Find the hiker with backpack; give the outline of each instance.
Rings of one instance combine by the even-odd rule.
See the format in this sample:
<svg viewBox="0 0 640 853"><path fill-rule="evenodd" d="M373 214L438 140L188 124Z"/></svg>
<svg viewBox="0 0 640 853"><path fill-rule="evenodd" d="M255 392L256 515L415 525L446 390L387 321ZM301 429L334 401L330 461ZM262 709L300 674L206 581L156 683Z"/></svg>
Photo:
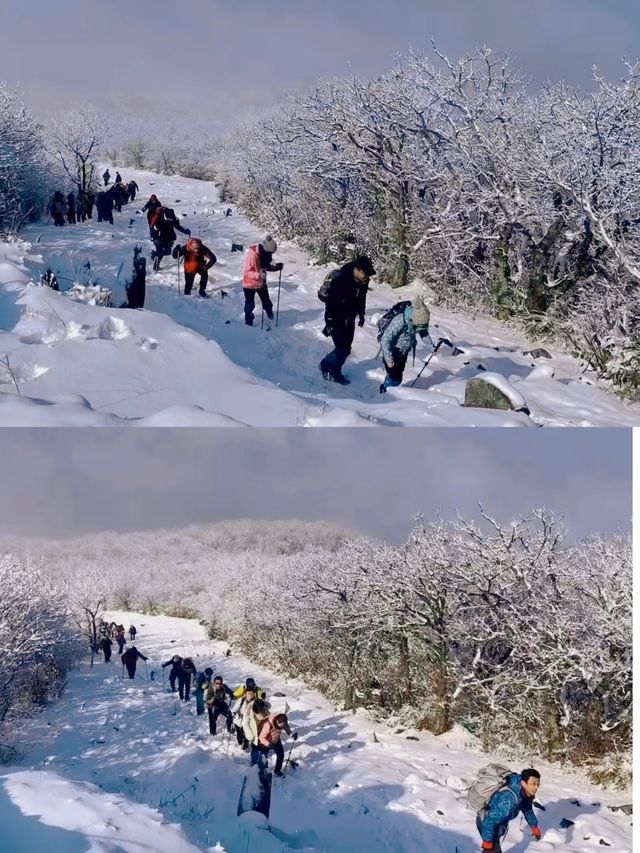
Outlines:
<svg viewBox="0 0 640 853"><path fill-rule="evenodd" d="M281 740L281 736L283 731L287 733L295 742L298 738L298 732L292 733L288 723L287 715L283 713L277 713L269 716L259 727L258 746L264 756L265 766L268 761L268 755L271 749L276 753L276 761L274 770L274 774L278 777L284 776L282 769L284 758L284 747Z"/></svg>
<svg viewBox="0 0 640 853"><path fill-rule="evenodd" d="M103 174L102 176L104 181L104 187L108 186L111 177L108 167Z"/></svg>
<svg viewBox="0 0 640 853"><path fill-rule="evenodd" d="M227 731L231 733L232 721L232 717L230 709L230 705L233 699L233 693L229 687L224 684L222 676L215 676L206 692L205 701L208 710L209 722L209 731L213 737L216 733L216 723L219 716L225 717Z"/></svg>
<svg viewBox="0 0 640 853"><path fill-rule="evenodd" d="M104 659L105 663L109 662L111 661L112 645L113 645L112 641L109 637L105 635L100 640L98 644L104 655Z"/></svg>
<svg viewBox="0 0 640 853"><path fill-rule="evenodd" d="M146 657L139 652L135 646L131 646L128 650L121 655L121 660L124 666L126 666L130 680L134 678L136 670L137 660L140 659L147 661L149 657Z"/></svg>
<svg viewBox="0 0 640 853"><path fill-rule="evenodd" d="M204 244L200 238L190 237L184 247L177 243L172 252L172 257L176 259L184 256L184 295L190 295L196 274L200 276L198 296L207 298L206 288L208 280L208 271L217 261L216 255Z"/></svg>
<svg viewBox="0 0 640 853"><path fill-rule="evenodd" d="M154 217L156 210L162 206L160 201L155 194L151 194L149 198L142 209L142 211L147 213L147 219L149 227L151 229L151 223ZM152 240L154 235L150 234Z"/></svg>
<svg viewBox="0 0 640 853"><path fill-rule="evenodd" d="M531 834L536 840L540 840L542 834L533 810L533 801L540 784L540 774L537 770L530 768L516 774L507 768L497 764L491 764L480 769L476 782L469 788L468 799L469 806L477 812L476 825L482 839L482 850L494 853L502 853L501 844L508 831L509 822L522 813L531 829Z"/></svg>
<svg viewBox="0 0 640 853"><path fill-rule="evenodd" d="M182 662L182 658L176 654L168 661L162 664L163 671L168 666L172 666L169 675L169 680L172 693L176 691L176 682L178 679Z"/></svg>
<svg viewBox="0 0 640 853"><path fill-rule="evenodd" d="M204 698L205 692L209 687L211 679L213 676L213 670L208 666L204 671L197 674L195 683L194 692L196 700L196 713L198 716L204 714L205 710L205 705Z"/></svg>
<svg viewBox="0 0 640 853"><path fill-rule="evenodd" d="M418 334L425 343L429 353L434 352L434 346L429 334L430 311L421 297L417 297L411 302L407 301L396 303L378 322L378 335L386 376L380 387L380 393L385 393L387 388L400 386L409 353L413 351L414 359Z"/></svg>
<svg viewBox="0 0 640 853"><path fill-rule="evenodd" d="M137 191L139 191L139 187L136 182L132 179L127 183L128 197L129 201L134 201L136 196Z"/></svg>
<svg viewBox="0 0 640 853"><path fill-rule="evenodd" d="M273 264L273 255L277 250L277 242L268 233L260 243L250 246L245 257L243 271L243 291L245 299L244 312L246 325L252 326L254 321L255 298L257 293L268 319L274 320L273 305L268 292L266 272L282 271L284 265L280 262Z"/></svg>
<svg viewBox="0 0 640 853"><path fill-rule="evenodd" d="M321 360L319 367L324 379L345 385L350 382L342 373L342 368L351 351L355 330L355 322L357 316L359 328L363 326L365 319L366 297L370 278L376 274L371 259L365 255L361 255L328 275L318 291L318 297L325 305L323 335L332 338L334 349Z"/></svg>
<svg viewBox="0 0 640 853"><path fill-rule="evenodd" d="M155 211L150 224L150 234L154 244L155 249L151 254L154 260L153 267L154 271L159 271L161 261L164 256L171 254L173 244L176 239L176 229L190 237L191 233L190 229L181 227L173 209L160 206Z"/></svg>
<svg viewBox="0 0 640 853"><path fill-rule="evenodd" d="M180 700L188 703L192 679L196 679L197 671L195 665L190 657L185 657L182 660L178 673L178 691Z"/></svg>

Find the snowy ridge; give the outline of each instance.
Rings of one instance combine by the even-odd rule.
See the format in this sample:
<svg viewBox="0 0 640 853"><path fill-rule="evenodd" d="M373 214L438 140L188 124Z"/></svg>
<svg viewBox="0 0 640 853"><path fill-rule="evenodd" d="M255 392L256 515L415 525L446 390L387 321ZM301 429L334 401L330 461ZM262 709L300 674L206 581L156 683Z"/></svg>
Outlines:
<svg viewBox="0 0 640 853"><path fill-rule="evenodd" d="M377 390L384 373L378 352L376 319L394 302L412 297L415 286L394 291L375 280L368 299L366 327L356 330L353 352L344 369L352 384L344 388L323 381L317 365L332 345L321 335L323 308L315 294L328 269L310 265L306 254L291 244L281 244L276 258L284 262L278 327L262 328L259 307L254 328L244 326L241 279L243 252L230 252L233 243L248 247L263 234L235 212L228 218L212 183L126 170L140 185L140 198L115 215L114 225L93 221L60 228L44 225L26 227L23 242L0 245L0 425L140 425L365 426L376 425L443 426L630 425L640 422L640 404L629 404L596 385L571 356L550 350L551 360L524 354L538 346L495 320L432 310L431 337L449 337L456 348L442 346L412 388L425 352L418 346L415 366L409 361L402 386L381 397ZM175 260L166 257L158 274L148 270L146 309L136 311L85 304L39 286L31 286L50 265L65 292L75 281L96 283L112 291L114 306L123 302L135 244L142 245L148 259L151 247L142 204L153 191L219 256L209 280L209 301L177 292L183 281ZM518 400L523 399L532 414L462 407L466 380L488 374L499 374ZM277 299L277 275L271 274L269 282L274 305Z"/></svg>
<svg viewBox="0 0 640 853"><path fill-rule="evenodd" d="M84 665L71 678L64 698L25 724L17 745L25 754L19 765L0 775L0 816L6 853L27 853L44 847L49 853L94 850L123 850L129 853L181 853L192 850L265 851L398 851L405 853L476 853L479 844L472 813L466 809L464 793L479 767L493 759L473 748L473 738L458 729L441 738L410 732L395 734L383 725L374 724L363 711L355 715L334 711L324 699L298 681L286 681L236 655L224 657L225 645L207 640L204 628L194 621L116 612L113 618L138 627L137 647L151 658L146 668L141 661L135 681L122 680L120 663ZM196 718L193 699L186 705L164 691L161 664L176 652L193 656L199 670L210 664L234 687L250 673L267 689L276 712L290 705L290 721L301 737L293 752L301 766L275 781L269 833L260 820L237 820L236 805L248 758L231 738L208 736L206 716ZM539 818L544 838L534 846L537 853L590 853L607 845L618 853L631 852L631 819L607 807L629 802L628 795L608 795L585 782L581 775L548 767L530 758L542 772ZM515 820L503 850L521 853L530 845L528 830ZM522 760L506 762L519 770Z"/></svg>

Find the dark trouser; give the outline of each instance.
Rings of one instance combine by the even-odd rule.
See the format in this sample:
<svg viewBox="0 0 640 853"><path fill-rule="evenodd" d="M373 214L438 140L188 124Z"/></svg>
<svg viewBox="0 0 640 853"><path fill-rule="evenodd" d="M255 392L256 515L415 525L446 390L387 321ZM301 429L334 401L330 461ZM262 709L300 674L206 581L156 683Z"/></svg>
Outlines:
<svg viewBox="0 0 640 853"><path fill-rule="evenodd" d="M251 750L251 764L253 765L257 763L260 768L267 768L269 752L273 750L276 756L275 771L278 772L282 770L284 759L284 747L281 741L279 740L270 745L270 747L258 746L252 745Z"/></svg>
<svg viewBox="0 0 640 853"><path fill-rule="evenodd" d="M339 376L343 366L350 353L355 331L355 317L345 318L337 323L331 334L332 340L334 344L334 350L322 359L320 365L322 370L330 373L334 376Z"/></svg>
<svg viewBox="0 0 640 853"><path fill-rule="evenodd" d="M117 639L118 646L118 650L119 654L122 654L125 643L125 639Z"/></svg>
<svg viewBox="0 0 640 853"><path fill-rule="evenodd" d="M404 355L400 354L394 350L392 350L393 360L393 367L389 367L383 356L383 363L387 374L383 383L383 388L391 387L395 387L400 385L402 381L403 375L407 360L408 355Z"/></svg>
<svg viewBox="0 0 640 853"><path fill-rule="evenodd" d="M136 663L135 661L132 663L126 663L126 666L128 674L130 679L133 679L135 675L136 669Z"/></svg>
<svg viewBox="0 0 640 853"><path fill-rule="evenodd" d="M161 261L164 256L171 254L172 245L172 241L168 241L157 237L152 240L155 248L151 255L154 259L153 267L155 271L159 270Z"/></svg>
<svg viewBox="0 0 640 853"><path fill-rule="evenodd" d="M255 299L256 293L260 299L263 308L269 319L273 319L273 305L269 296L267 284L258 289L243 288L245 299L244 314L245 312L245 323L249 325L253 324L254 317Z"/></svg>
<svg viewBox="0 0 640 853"><path fill-rule="evenodd" d="M55 227L56 226L64 226L65 222L64 223L64 218L61 214L57 213L53 213L52 215Z"/></svg>
<svg viewBox="0 0 640 853"><path fill-rule="evenodd" d="M236 735L238 743L243 749L248 745L248 741L244 733L244 729L240 721L236 725Z"/></svg>
<svg viewBox="0 0 640 853"><path fill-rule="evenodd" d="M136 195L136 191L134 190L130 190L129 193L129 197L130 201L136 200L135 199Z"/></svg>
<svg viewBox="0 0 640 853"><path fill-rule="evenodd" d="M192 273L184 272L185 286L184 291L185 295L189 295L193 286L195 277L198 273L200 276L200 281L199 292L202 296L206 292L206 288L208 281L208 271L205 268L197 273Z"/></svg>
<svg viewBox="0 0 640 853"><path fill-rule="evenodd" d="M188 701L190 692L191 680L191 675L179 673L178 676L178 688L179 696L181 700Z"/></svg>
<svg viewBox="0 0 640 853"><path fill-rule="evenodd" d="M111 658L111 647L106 647L102 650L104 651L104 656L105 662L110 662Z"/></svg>
<svg viewBox="0 0 640 853"><path fill-rule="evenodd" d="M113 214L112 210L98 209L97 214L98 212L97 221L99 222L106 221L113 225Z"/></svg>
<svg viewBox="0 0 640 853"><path fill-rule="evenodd" d="M208 706L209 724L209 730L212 735L216 735L216 722L219 716L223 715L226 719L226 727L227 731L231 732L232 716L228 706L225 702L221 704L213 706Z"/></svg>
<svg viewBox="0 0 640 853"><path fill-rule="evenodd" d="M169 680L171 687L171 691L174 692L176 691L176 681L178 677L178 673L172 670L169 675Z"/></svg>
<svg viewBox="0 0 640 853"><path fill-rule="evenodd" d="M67 216L67 220L69 224L76 224L76 216L75 211L70 211Z"/></svg>
<svg viewBox="0 0 640 853"><path fill-rule="evenodd" d="M136 632L134 631L129 631L129 635L132 642L133 641L135 640Z"/></svg>

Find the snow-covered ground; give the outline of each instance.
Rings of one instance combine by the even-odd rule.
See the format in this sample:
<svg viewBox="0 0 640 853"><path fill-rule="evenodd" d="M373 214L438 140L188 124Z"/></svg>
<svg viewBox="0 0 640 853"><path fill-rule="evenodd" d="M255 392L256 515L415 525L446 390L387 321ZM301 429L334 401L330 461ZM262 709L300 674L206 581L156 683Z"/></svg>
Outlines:
<svg viewBox="0 0 640 853"><path fill-rule="evenodd" d="M442 346L413 388L409 387L422 365L423 350L418 346L416 364L406 368L404 386L381 397L377 391L383 375L376 339L376 320L393 302L413 296L411 287L395 291L376 281L368 299L367 324L357 331L353 353L344 369L352 384L344 388L323 381L317 364L331 346L321 333L323 308L315 293L328 269L309 265L307 255L291 244L282 244L276 258L284 262L278 327L261 330L259 309L255 328L243 325L241 274L243 253L231 251L232 242L246 247L263 235L235 211L226 218L214 184L125 169L125 178L135 178L141 189L137 200L114 215L114 226L94 221L62 228L43 224L26 228L18 244L0 244L0 425L333 426L385 425L438 426L632 425L640 423L640 405L623 402L609 391L596 387L574 358L551 349L551 360L522 354L540 345L492 319L432 310L432 337L448 336L462 354ZM153 191L219 256L209 284L209 301L178 294L177 262L167 257L160 272L148 274L145 311L89 306L40 286L31 286L48 266L58 275L63 292L76 280L86 283L91 276L113 292L113 304L122 304L135 243L143 244L148 258L151 245L142 206ZM484 371L500 374L526 402L532 417L520 413L463 408L465 382ZM270 276L271 295L276 300L277 276Z"/></svg>
<svg viewBox="0 0 640 853"><path fill-rule="evenodd" d="M120 662L85 664L72 675L62 699L26 723L16 739L24 757L0 776L0 849L8 853L109 851L179 853L202 850L273 853L291 849L337 853L393 851L401 853L474 853L480 848L472 813L465 807L465 792L479 767L493 759L474 748L471 737L460 731L439 738L411 731L398 733L372 722L365 713L335 712L325 699L299 682L280 678L235 654L224 658L225 645L207 640L204 628L194 621L116 612L114 619L138 626L137 648L150 657L147 667L140 661L135 681L123 680ZM293 754L301 763L282 780L274 779L270 833L253 814L236 818L237 801L248 760L232 738L209 737L206 716L196 717L193 698L187 706L165 691L160 664L176 653L193 656L199 670L210 664L233 688L251 674L267 689L277 712L289 704L291 725L301 734ZM538 815L544 838L535 844L524 821L513 821L504 850L519 853L531 846L538 852L588 853L605 848L620 853L631 852L631 818L608 807L629 803L631 794L609 795L588 784L580 774L556 770L531 758L502 758L497 759L517 769L532 762L542 773Z"/></svg>

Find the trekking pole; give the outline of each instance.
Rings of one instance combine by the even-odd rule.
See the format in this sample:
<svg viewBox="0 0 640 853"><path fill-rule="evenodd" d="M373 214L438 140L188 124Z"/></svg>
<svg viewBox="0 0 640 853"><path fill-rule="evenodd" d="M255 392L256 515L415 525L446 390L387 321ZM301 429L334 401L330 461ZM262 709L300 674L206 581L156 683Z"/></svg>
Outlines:
<svg viewBox="0 0 640 853"><path fill-rule="evenodd" d="M149 680L149 676L147 664L147 661L144 661L145 668L147 680Z"/></svg>
<svg viewBox="0 0 640 853"><path fill-rule="evenodd" d="M419 372L409 387L413 387L416 383L429 363L432 358L437 352L441 344L445 342L446 339L440 338L433 351L426 360Z"/></svg>
<svg viewBox="0 0 640 853"><path fill-rule="evenodd" d="M282 270L279 270L278 290L277 297L276 320L275 324L278 328L279 316L279 307L281 287L281 282Z"/></svg>
<svg viewBox="0 0 640 853"><path fill-rule="evenodd" d="M290 748L285 762L284 767L285 768L291 763L292 768L296 765L292 762L290 762L290 759L292 751L297 741L298 740L293 740Z"/></svg>
<svg viewBox="0 0 640 853"><path fill-rule="evenodd" d="M261 329L265 328L264 327L264 307L262 308L261 319Z"/></svg>
<svg viewBox="0 0 640 853"><path fill-rule="evenodd" d="M178 293L181 294L180 270L180 257L178 257L177 260L177 283Z"/></svg>

